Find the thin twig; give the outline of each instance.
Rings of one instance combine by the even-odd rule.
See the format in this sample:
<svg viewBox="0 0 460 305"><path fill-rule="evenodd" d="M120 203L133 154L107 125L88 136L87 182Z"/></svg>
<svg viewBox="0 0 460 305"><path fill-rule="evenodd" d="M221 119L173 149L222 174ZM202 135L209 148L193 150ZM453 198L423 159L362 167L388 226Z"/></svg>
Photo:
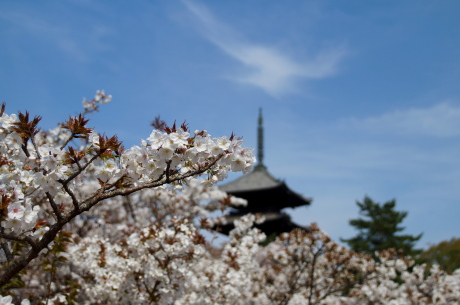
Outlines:
<svg viewBox="0 0 460 305"><path fill-rule="evenodd" d="M76 133L72 132L71 135L66 141L60 148L60 150L63 150L72 139L74 138L75 134Z"/></svg>
<svg viewBox="0 0 460 305"><path fill-rule="evenodd" d="M9 263L13 258L13 256L7 243L6 242L2 242L0 245L4 252L7 260Z"/></svg>
<svg viewBox="0 0 460 305"><path fill-rule="evenodd" d="M31 237L27 236L20 237L15 235L3 233L0 233L0 238L5 238L3 239L10 240L25 243L29 244L33 249L38 249L38 245Z"/></svg>
<svg viewBox="0 0 460 305"><path fill-rule="evenodd" d="M34 147L35 151L37 155L37 157L40 161L41 157L41 156L39 152L38 148L34 139L34 137L33 137L30 139Z"/></svg>
<svg viewBox="0 0 460 305"><path fill-rule="evenodd" d="M54 199L49 192L45 192L46 195L55 214L57 218L58 222L62 220L63 218L63 217L56 204L54 200Z"/></svg>
<svg viewBox="0 0 460 305"><path fill-rule="evenodd" d="M80 207L79 208L79 203L75 195L72 191L68 186L68 184L65 184L60 181L58 181L62 183L63 187L67 194L71 197L74 208L78 211Z"/></svg>

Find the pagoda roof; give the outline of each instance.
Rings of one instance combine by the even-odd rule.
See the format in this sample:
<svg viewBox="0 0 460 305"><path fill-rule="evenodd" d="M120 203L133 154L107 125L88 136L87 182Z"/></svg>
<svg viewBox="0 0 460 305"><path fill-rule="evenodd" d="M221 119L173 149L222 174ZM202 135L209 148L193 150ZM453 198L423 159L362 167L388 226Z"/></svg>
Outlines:
<svg viewBox="0 0 460 305"><path fill-rule="evenodd" d="M262 230L265 234L269 235L274 233L277 235L284 232L289 232L295 229L309 230L308 228L297 224L291 221L291 217L285 213L262 212L257 214L265 219L262 223L253 225ZM215 229L219 231L224 234L228 235L231 230L234 229L234 221L239 219L244 215L229 215L225 217L226 224L220 224L215 226Z"/></svg>
<svg viewBox="0 0 460 305"><path fill-rule="evenodd" d="M258 165L249 173L244 175L237 179L218 187L225 192L233 193L231 192L239 192L261 190L270 188L274 188L280 186L283 182L273 177L267 170L265 166Z"/></svg>
<svg viewBox="0 0 460 305"><path fill-rule="evenodd" d="M249 203L247 207L235 207L235 208L244 210L257 207L260 205L261 207L266 206L268 202L274 202L270 205L279 209L291 207L291 208L310 204L312 200L311 198L306 198L299 194L289 189L285 182L277 179L272 176L264 165L260 164L255 167L253 171L235 180L223 185L219 186L220 189L237 197L247 199Z"/></svg>

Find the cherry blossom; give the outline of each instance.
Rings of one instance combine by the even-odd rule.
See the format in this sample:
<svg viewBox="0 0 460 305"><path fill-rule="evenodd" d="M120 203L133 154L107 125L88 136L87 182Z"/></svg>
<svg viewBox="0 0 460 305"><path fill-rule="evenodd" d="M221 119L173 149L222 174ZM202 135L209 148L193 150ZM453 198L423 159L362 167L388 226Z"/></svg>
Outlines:
<svg viewBox="0 0 460 305"><path fill-rule="evenodd" d="M460 270L448 274L435 265L428 271L424 265L414 265L414 260L391 249L379 253L377 261L368 255L354 252L336 243L315 224L280 235L268 245L262 246L266 236L253 225L264 221L262 216L248 214L235 221L227 242L221 245L212 244L217 233L210 228L226 222L225 212L234 205L246 205L246 200L229 196L215 185L226 178L229 171L249 172L256 161L252 149L244 147L242 139L234 136L213 138L205 129L191 133L185 123L153 130L146 139L126 150L116 136L110 137L89 127L86 116L113 98L98 90L93 100L83 100L84 111L49 131L39 129L40 117L31 117L28 113L6 114L4 105L0 112L0 304L234 304L275 305L316 304L320 305L377 304L460 304Z"/></svg>

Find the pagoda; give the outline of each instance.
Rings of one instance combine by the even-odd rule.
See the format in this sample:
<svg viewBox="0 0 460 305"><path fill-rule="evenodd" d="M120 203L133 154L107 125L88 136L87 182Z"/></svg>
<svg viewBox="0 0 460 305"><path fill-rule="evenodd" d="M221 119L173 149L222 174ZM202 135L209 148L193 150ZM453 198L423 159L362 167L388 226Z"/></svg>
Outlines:
<svg viewBox="0 0 460 305"><path fill-rule="evenodd" d="M220 189L234 196L247 199L247 206L233 206L226 217L227 225L221 225L217 228L220 232L227 235L234 227L233 222L243 216L249 213L262 215L265 219L264 223L255 225L268 236L276 236L284 232L288 232L296 228L306 229L292 222L290 216L281 210L285 208L294 208L311 204L312 199L304 197L290 189L285 182L274 178L268 171L263 162L264 153L263 144L263 125L262 110L260 108L258 122L258 140L257 155L258 163L251 172L235 180L223 185L219 186Z"/></svg>

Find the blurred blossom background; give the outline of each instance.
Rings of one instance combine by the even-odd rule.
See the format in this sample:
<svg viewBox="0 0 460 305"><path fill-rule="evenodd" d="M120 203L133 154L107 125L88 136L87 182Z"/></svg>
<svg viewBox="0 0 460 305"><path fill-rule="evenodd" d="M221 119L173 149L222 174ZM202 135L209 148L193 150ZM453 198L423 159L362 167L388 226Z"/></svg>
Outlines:
<svg viewBox="0 0 460 305"><path fill-rule="evenodd" d="M84 0L48 1L27 1L1 0L0 8L0 102L7 102L7 113L27 110L33 115L43 115L42 128L47 129L82 111L82 98L92 99L98 88L112 95L114 100L91 116L89 125L108 135L117 134L128 148L150 135L150 123L158 114L168 123L187 121L192 130L205 128L213 136L236 134L243 137L247 146L255 147L258 109L263 107L265 138L265 164L275 177L285 180L291 189L313 199L312 206L289 211L295 222L306 225L314 221L335 240L356 234L347 221L358 216L356 201L367 195L381 204L396 197L396 209L410 212L403 224L408 234L425 233L417 246L421 247L460 235L460 85L460 2L453 0L441 1L265 1L259 0L237 1L88 1Z"/></svg>

